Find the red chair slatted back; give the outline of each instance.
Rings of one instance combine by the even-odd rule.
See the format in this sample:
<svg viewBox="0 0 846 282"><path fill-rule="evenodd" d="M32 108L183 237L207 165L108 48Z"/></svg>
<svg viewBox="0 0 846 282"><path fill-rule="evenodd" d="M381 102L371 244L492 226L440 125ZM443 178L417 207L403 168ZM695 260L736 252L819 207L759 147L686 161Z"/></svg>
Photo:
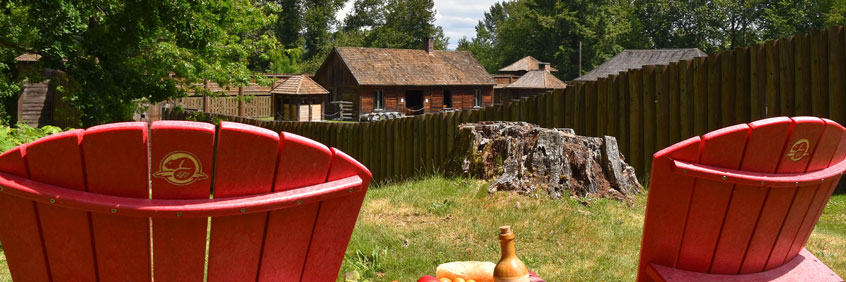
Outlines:
<svg viewBox="0 0 846 282"><path fill-rule="evenodd" d="M150 127L145 123L117 123L56 134L10 150L0 155L0 171L68 189L125 197L163 199L210 199L278 192L358 175L363 181L361 190L342 197L280 210L209 218L144 218L123 216L117 208L110 214L96 213L53 206L0 193L0 237L13 279L23 281L202 281L206 272L209 281L335 281L371 176L367 169L344 153L299 136L231 122L222 122L217 129L211 124L182 121L158 121Z"/></svg>
<svg viewBox="0 0 846 282"><path fill-rule="evenodd" d="M817 184L795 187L756 187L693 177L672 171L674 160L746 172L783 174L818 171L843 160L846 155L846 137L844 128L833 121L810 117L780 117L729 127L686 140L658 152L654 156L639 267L638 279L644 281L650 279L644 274L649 263L704 273L727 274L757 273L780 266L794 257L801 251L839 179L826 179Z"/></svg>

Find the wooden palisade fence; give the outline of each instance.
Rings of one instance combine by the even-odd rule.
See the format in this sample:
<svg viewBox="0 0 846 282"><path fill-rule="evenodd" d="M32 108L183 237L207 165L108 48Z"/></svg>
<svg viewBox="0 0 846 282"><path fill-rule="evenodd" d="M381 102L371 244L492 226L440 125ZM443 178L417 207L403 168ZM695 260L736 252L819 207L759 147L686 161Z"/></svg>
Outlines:
<svg viewBox="0 0 846 282"><path fill-rule="evenodd" d="M217 118L252 124L278 131L288 131L320 141L349 153L370 168L376 180L399 179L412 176L419 172L441 169L454 145L459 123L497 120L530 122L544 127L573 128L577 134L589 136L616 136L622 152L641 177L648 175L652 154L676 142L723 127L769 117L809 115L829 118L846 125L846 34L840 26L693 59L667 65L647 66L590 82L571 85L565 90L536 96L509 104L474 110L433 114L401 119L364 123L289 122L262 121L217 115ZM164 118L183 119L185 114L175 112Z"/></svg>

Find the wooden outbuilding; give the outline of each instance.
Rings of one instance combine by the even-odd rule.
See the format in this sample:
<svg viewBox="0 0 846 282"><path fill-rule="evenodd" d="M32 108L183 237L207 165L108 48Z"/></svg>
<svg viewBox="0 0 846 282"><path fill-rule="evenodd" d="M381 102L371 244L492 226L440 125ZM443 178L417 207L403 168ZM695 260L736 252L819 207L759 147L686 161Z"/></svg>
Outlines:
<svg viewBox="0 0 846 282"><path fill-rule="evenodd" d="M566 88L566 84L549 72L551 68L548 63L540 63L540 70L528 71L512 83L507 85L502 88L497 90L496 98L498 103L509 103L510 101L553 91L557 89L562 89Z"/></svg>
<svg viewBox="0 0 846 282"><path fill-rule="evenodd" d="M395 49L377 48L335 47L315 74L315 81L330 91L330 101L351 101L354 116L365 116L372 113L394 113L411 115L488 106L493 104L493 88L496 83L493 79L470 52L433 50L432 40L424 41L424 49Z"/></svg>
<svg viewBox="0 0 846 282"><path fill-rule="evenodd" d="M498 72L501 74L508 74L513 75L518 77L523 75L531 71L541 70L541 65L543 62L531 56L527 56L505 67L499 69ZM558 70L547 65L547 69L551 72L557 72Z"/></svg>
<svg viewBox="0 0 846 282"><path fill-rule="evenodd" d="M683 60L690 60L696 57L703 57L708 55L697 48L683 48L681 49L628 49L624 50L584 75L574 79L569 82L576 82L595 81L601 78L627 71L633 69L639 69L646 65L667 65L672 62L677 62Z"/></svg>
<svg viewBox="0 0 846 282"><path fill-rule="evenodd" d="M273 112L276 120L300 121L319 121L323 120L325 105L329 92L324 88L306 75L297 75L289 78L275 86L270 92L272 96L273 104Z"/></svg>

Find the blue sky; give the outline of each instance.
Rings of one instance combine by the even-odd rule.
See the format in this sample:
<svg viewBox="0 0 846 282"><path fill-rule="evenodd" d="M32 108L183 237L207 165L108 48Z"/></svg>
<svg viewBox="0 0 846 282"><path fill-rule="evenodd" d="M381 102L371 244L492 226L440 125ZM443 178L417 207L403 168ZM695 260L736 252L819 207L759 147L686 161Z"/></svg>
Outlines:
<svg viewBox="0 0 846 282"><path fill-rule="evenodd" d="M434 0L436 12L437 11L435 24L442 27L446 36L450 38L449 45L449 49L455 49L460 38L464 36L471 38L475 36L475 26L483 16L484 12L488 11L493 4L503 0ZM354 1L350 0L336 17L341 20L350 12Z"/></svg>

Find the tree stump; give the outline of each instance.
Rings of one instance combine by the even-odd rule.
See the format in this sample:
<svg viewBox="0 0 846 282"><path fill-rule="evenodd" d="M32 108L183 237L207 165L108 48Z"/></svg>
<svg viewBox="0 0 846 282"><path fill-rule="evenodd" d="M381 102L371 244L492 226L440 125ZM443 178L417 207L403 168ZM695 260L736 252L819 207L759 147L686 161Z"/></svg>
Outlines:
<svg viewBox="0 0 846 282"><path fill-rule="evenodd" d="M602 138L579 136L571 129L549 129L523 122L482 122L459 125L457 147L453 152L453 162L463 174L485 179L493 180L489 189L491 193L498 191L511 191L523 194L530 194L543 189L555 199L565 195L584 197L607 197L626 201L641 191L634 169L625 162L614 137L606 136Z"/></svg>

